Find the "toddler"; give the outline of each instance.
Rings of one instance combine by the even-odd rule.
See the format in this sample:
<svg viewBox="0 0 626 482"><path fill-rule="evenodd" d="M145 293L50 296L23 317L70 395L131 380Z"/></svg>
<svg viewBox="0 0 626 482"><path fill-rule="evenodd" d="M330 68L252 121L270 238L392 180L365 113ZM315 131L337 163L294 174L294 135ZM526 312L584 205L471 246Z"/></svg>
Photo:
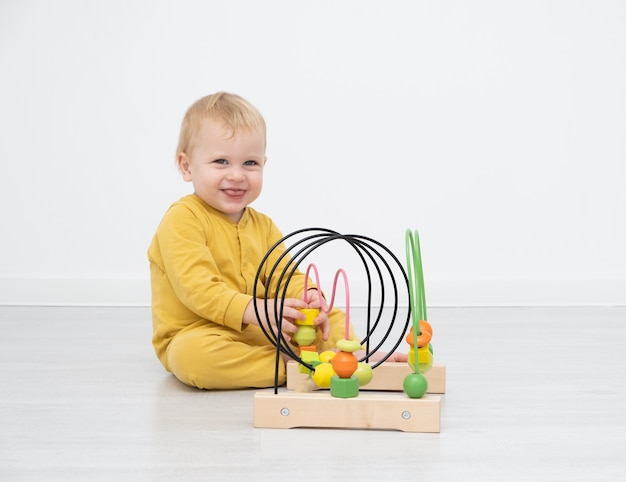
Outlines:
<svg viewBox="0 0 626 482"><path fill-rule="evenodd" d="M176 159L183 180L192 183L193 192L172 204L162 218L148 250L151 276L153 330L153 346L162 365L185 384L204 389L231 389L273 386L277 351L261 330L254 309L255 303L262 317L265 313L263 298L252 299L255 275L267 251L283 236L270 218L248 206L261 194L264 168L266 164L266 124L258 109L238 95L219 92L199 99L187 111L182 122ZM304 274L299 271L290 279L283 310L282 330L288 341L296 330L295 320L306 318L298 309L320 307L318 291L312 287L307 294L308 304L304 302ZM345 313L334 308L328 315L322 312L316 319L317 337L314 343L319 351L333 348L336 342L345 337ZM262 272L260 278L261 291L257 286L257 295L263 297L265 292L277 293L276 286L265 286L268 273ZM284 250L282 245L264 265L269 272ZM285 382L285 364L281 358L279 365L279 383ZM269 319L262 322L276 333L277 320ZM269 314L273 316L275 300L270 300ZM278 269L282 270L288 262L285 257Z"/></svg>

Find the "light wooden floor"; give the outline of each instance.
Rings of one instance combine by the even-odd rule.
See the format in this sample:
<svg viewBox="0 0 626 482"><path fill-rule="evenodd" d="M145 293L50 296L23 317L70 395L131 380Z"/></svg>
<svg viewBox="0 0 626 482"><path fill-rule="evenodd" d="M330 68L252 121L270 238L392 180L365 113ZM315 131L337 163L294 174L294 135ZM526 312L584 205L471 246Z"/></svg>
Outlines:
<svg viewBox="0 0 626 482"><path fill-rule="evenodd" d="M496 481L626 481L626 308L431 309L428 316L434 329L435 362L447 366L447 392L443 397L441 434L428 434L365 430L299 429L254 429L253 424L253 391L209 392L187 388L163 371L152 352L150 318L147 308L36 308L0 307L0 481L118 481L267 480L328 481L342 476L343 480Z"/></svg>

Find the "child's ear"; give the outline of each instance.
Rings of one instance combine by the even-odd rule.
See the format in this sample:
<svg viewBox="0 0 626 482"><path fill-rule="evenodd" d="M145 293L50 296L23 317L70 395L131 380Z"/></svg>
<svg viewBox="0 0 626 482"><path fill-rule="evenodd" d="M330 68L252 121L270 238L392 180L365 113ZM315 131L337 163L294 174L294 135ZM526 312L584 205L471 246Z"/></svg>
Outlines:
<svg viewBox="0 0 626 482"><path fill-rule="evenodd" d="M188 157L186 153L182 152L177 154L177 161L178 167L182 175L184 181L190 182L192 180L191 175L190 166L190 162Z"/></svg>

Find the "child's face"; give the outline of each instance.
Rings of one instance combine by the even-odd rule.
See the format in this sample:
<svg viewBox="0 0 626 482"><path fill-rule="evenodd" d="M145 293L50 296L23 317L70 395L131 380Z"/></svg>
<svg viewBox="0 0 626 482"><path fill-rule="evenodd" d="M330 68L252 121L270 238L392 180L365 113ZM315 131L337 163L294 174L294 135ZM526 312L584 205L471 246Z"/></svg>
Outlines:
<svg viewBox="0 0 626 482"><path fill-rule="evenodd" d="M231 137L231 132L223 127L222 121L209 119L204 122L193 142L193 146L190 153L179 153L178 158L179 166L185 181L192 182L195 194L210 206L224 213L235 222L239 221L246 206L253 202L261 194L264 165L266 161L264 135L257 131L241 130Z"/></svg>

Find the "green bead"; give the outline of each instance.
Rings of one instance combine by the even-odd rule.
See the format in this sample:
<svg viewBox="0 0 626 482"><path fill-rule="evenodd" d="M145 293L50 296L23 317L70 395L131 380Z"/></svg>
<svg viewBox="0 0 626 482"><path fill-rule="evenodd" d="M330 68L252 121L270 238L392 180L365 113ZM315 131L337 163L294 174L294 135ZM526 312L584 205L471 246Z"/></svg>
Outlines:
<svg viewBox="0 0 626 482"><path fill-rule="evenodd" d="M297 342L299 346L307 346L311 344L315 340L316 336L316 332L314 327L305 325L303 326L299 326L297 333L292 338Z"/></svg>
<svg viewBox="0 0 626 482"><path fill-rule="evenodd" d="M428 383L426 378L422 374L416 373L411 373L405 377L403 385L404 391L410 398L421 398L426 392L428 387Z"/></svg>
<svg viewBox="0 0 626 482"><path fill-rule="evenodd" d="M331 396L338 398L354 398L358 396L359 392L359 381L356 376L352 376L349 378L341 378L337 376L333 376L330 381L330 392Z"/></svg>
<svg viewBox="0 0 626 482"><path fill-rule="evenodd" d="M365 386L372 381L373 377L373 371L372 366L364 362L359 362L356 370L353 375L356 376L359 381L359 387Z"/></svg>
<svg viewBox="0 0 626 482"><path fill-rule="evenodd" d="M352 353L357 351L361 348L361 344L354 340L350 340L342 339L336 342L336 347L340 350L346 352Z"/></svg>

